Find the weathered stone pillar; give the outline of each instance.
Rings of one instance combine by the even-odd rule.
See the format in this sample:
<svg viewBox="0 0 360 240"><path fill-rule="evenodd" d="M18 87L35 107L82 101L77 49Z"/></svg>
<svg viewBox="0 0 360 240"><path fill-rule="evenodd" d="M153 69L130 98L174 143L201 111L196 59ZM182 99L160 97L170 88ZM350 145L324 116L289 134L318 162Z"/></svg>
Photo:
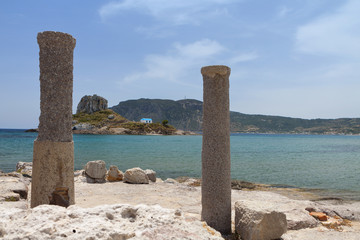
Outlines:
<svg viewBox="0 0 360 240"><path fill-rule="evenodd" d="M75 203L74 194L74 148L72 134L72 102L73 80L73 53L76 41L71 35L65 33L45 31L47 32L38 33L37 39L40 50L40 84L41 92L40 97L41 101L40 105L41 113L39 120L39 133L37 138L34 142L33 164L33 168L31 192L31 207L35 207L42 204L54 204L63 206L67 206Z"/></svg>
<svg viewBox="0 0 360 240"><path fill-rule="evenodd" d="M208 225L225 234L231 233L231 199L230 144L230 124L229 101L229 82L230 68L226 66L208 66L201 69L201 73L203 76L203 117L202 154L202 212L201 214L202 220L206 221Z"/></svg>

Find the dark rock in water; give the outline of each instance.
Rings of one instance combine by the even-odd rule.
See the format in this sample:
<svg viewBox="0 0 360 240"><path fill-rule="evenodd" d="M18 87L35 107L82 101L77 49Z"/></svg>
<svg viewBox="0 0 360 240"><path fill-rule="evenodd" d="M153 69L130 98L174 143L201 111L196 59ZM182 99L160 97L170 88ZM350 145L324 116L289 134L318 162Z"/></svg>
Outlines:
<svg viewBox="0 0 360 240"><path fill-rule="evenodd" d="M77 114L80 113L84 113L91 114L95 112L108 109L108 101L104 98L96 95L90 96L87 95L83 97L82 98L77 107Z"/></svg>
<svg viewBox="0 0 360 240"><path fill-rule="evenodd" d="M38 132L38 129L27 129L29 130L25 130L25 132Z"/></svg>

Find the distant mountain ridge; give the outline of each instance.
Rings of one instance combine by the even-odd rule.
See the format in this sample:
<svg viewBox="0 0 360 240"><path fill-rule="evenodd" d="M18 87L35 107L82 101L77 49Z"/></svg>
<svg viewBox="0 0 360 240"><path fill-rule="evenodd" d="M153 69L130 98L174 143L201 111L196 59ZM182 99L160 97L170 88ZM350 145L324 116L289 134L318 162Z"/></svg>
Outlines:
<svg viewBox="0 0 360 240"><path fill-rule="evenodd" d="M283 133L306 134L360 134L360 118L321 119L305 119L285 117L275 116L245 114L231 111L230 114L230 124L231 132L248 133ZM160 99L146 99L142 98L137 100L129 100L121 102L117 105L112 107L111 109L128 119L137 121L145 117L152 118L154 122L160 122L166 119L172 125L178 129L189 131L202 131L202 102L194 99L186 99L177 101Z"/></svg>

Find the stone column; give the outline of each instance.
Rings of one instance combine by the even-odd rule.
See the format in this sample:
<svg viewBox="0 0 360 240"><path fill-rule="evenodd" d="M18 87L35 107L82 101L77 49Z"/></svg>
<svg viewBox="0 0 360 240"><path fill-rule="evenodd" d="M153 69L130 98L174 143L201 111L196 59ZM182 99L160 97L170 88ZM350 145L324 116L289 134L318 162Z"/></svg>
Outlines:
<svg viewBox="0 0 360 240"><path fill-rule="evenodd" d="M231 199L230 144L230 123L229 100L229 77L231 69L226 66L208 66L201 69L201 73L203 76L203 117L202 154L202 212L201 214L202 220L206 221L208 225L225 234L231 233Z"/></svg>
<svg viewBox="0 0 360 240"><path fill-rule="evenodd" d="M67 207L68 206L75 203L74 194L74 148L72 134L72 102L73 80L73 53L76 41L71 35L65 33L45 31L47 32L38 33L37 39L40 50L40 97L41 101L40 105L41 113L39 120L39 133L37 138L34 142L32 183L31 190L31 207L35 207L42 204L53 204Z"/></svg>

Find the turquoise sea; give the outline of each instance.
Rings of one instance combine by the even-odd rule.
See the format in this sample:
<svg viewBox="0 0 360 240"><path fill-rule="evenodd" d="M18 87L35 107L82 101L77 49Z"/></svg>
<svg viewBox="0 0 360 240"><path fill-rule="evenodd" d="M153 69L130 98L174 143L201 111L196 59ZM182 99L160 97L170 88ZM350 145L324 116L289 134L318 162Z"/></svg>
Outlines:
<svg viewBox="0 0 360 240"><path fill-rule="evenodd" d="M338 197L346 199L360 200L360 136L304 135L240 134L231 134L231 152L232 178L252 182L307 189L320 192L325 196ZM184 176L201 177L201 154L202 136L139 136L117 135L74 135L75 151L75 169L80 169L90 160L104 160L108 166L117 165L121 171L138 166L144 169L150 168L156 171L158 176L163 179ZM22 130L0 129L0 169L6 172L14 171L17 161L32 161L33 142L38 134L34 133L26 133Z"/></svg>

